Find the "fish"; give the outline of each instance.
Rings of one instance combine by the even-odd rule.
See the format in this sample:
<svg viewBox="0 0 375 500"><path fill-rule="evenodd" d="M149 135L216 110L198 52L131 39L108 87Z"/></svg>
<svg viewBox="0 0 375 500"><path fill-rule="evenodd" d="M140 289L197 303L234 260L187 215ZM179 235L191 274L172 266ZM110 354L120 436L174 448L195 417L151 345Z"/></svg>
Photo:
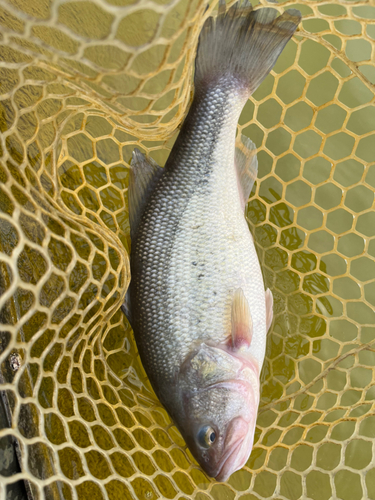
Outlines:
<svg viewBox="0 0 375 500"><path fill-rule="evenodd" d="M224 0L219 1L217 17L207 17L200 34L195 62L194 98L164 168L159 167L154 160L135 149L132 156L128 194L131 246L130 258L131 280L123 307L132 327L141 361L155 393L175 423L195 459L208 476L223 482L246 464L252 449L260 396L260 373L264 359L267 333L272 323L273 299L271 291L265 287L253 239L244 215L244 210L257 175L256 146L244 135L236 144L236 129L240 114L249 97L267 76L301 20L300 12L292 8L279 15L275 8L253 9L248 1L236 3L227 10Z"/></svg>

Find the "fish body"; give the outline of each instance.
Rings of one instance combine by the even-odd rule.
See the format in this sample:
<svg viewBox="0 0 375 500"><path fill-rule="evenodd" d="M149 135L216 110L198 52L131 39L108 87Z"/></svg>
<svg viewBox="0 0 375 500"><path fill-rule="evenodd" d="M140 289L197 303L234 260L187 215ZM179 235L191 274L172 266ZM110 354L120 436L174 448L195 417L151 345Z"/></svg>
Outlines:
<svg viewBox="0 0 375 500"><path fill-rule="evenodd" d="M207 474L220 480L226 480L230 474L244 465L251 451L259 400L259 376L265 353L266 334L272 319L272 295L270 291L265 292L262 274L252 238L244 216L244 208L256 175L257 163L253 144L245 138L242 150L235 153L236 127L241 111L249 96L268 73L299 22L299 12L293 10L276 19L274 8L253 12L249 3L238 3L227 12L221 1L217 20L208 19L201 33L196 64L194 100L164 169L135 151L133 159L129 191L129 204L132 242L130 299L131 321L142 362L156 394L175 422L195 457Z"/></svg>

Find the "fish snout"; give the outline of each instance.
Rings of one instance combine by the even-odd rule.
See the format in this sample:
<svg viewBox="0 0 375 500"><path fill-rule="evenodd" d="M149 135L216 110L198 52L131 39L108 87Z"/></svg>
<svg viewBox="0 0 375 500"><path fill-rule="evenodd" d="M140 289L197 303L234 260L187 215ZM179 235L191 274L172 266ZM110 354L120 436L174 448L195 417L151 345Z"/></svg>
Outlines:
<svg viewBox="0 0 375 500"><path fill-rule="evenodd" d="M243 467L247 461L251 452L254 433L254 429L251 423L247 421L242 417L237 417L231 421L228 427L227 434L225 439L223 459L220 465L219 471L215 477L217 481L225 481L229 478L231 474Z"/></svg>

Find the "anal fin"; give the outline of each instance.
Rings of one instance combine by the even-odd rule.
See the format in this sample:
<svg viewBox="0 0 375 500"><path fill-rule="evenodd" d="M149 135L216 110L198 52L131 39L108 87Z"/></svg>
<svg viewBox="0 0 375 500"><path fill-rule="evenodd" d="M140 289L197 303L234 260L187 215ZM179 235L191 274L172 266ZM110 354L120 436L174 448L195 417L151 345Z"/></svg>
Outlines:
<svg viewBox="0 0 375 500"><path fill-rule="evenodd" d="M235 167L236 165L238 184L242 207L244 209L257 176L258 168L258 163L256 153L256 146L250 139L243 135L241 135L241 140L237 142L235 152Z"/></svg>

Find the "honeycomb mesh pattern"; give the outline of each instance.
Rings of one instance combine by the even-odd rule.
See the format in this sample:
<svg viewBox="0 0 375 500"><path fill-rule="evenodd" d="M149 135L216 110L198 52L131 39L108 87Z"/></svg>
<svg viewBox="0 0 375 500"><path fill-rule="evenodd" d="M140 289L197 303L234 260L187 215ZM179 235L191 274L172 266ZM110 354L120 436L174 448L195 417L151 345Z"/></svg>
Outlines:
<svg viewBox="0 0 375 500"><path fill-rule="evenodd" d="M301 10L304 20L269 76L247 104L240 118L239 132L250 137L258 147L259 175L246 210L265 278L274 295L274 319L261 378L262 393L254 449L246 466L222 485L207 478L196 465L177 430L155 398L140 363L130 327L119 309L129 282L129 229L127 203L128 167L134 146L164 165L190 100L194 54L200 27L214 8L198 0L76 0L0 0L0 182L0 331L1 400L8 425L0 430L0 499L15 500L22 479L31 498L94 500L144 499L249 500L272 498L279 500L375 499L375 312L375 215L374 211L375 159L375 4L367 0L287 2L272 5L281 11L292 6ZM16 449L21 469L14 469Z"/></svg>

